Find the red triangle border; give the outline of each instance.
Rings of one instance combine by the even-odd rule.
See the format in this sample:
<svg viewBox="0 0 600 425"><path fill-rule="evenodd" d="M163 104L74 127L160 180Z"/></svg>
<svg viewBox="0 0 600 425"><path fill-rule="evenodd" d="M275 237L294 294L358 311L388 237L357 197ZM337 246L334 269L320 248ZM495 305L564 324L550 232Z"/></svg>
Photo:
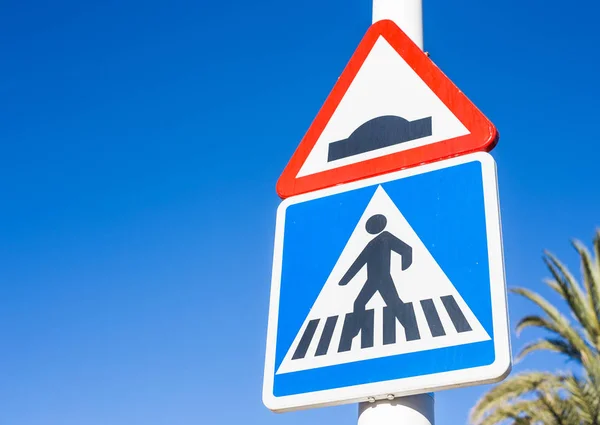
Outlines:
<svg viewBox="0 0 600 425"><path fill-rule="evenodd" d="M281 199L379 175L478 151L489 151L495 147L499 138L496 128L409 37L393 21L383 20L372 25L366 33L299 145L277 182L276 190ZM422 79L427 85L454 114L470 132L470 134L434 143L380 157L301 177L296 176L367 58L379 37L383 37Z"/></svg>

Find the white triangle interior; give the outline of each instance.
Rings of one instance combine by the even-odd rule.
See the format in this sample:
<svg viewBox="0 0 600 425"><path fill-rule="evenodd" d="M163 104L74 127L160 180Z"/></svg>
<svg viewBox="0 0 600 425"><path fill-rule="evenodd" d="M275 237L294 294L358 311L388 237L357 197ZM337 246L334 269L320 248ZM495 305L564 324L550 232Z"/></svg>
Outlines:
<svg viewBox="0 0 600 425"><path fill-rule="evenodd" d="M303 165L296 177L301 177L359 162L469 134L468 130L386 40L380 36ZM328 162L329 144L347 138L362 124L372 119L387 115L399 116L409 121L432 117L432 135L336 160Z"/></svg>

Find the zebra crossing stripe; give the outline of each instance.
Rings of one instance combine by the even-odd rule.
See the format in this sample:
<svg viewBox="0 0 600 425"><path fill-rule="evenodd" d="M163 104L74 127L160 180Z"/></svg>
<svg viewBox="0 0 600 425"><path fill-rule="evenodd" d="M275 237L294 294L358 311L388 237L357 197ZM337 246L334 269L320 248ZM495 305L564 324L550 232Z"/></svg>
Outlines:
<svg viewBox="0 0 600 425"><path fill-rule="evenodd" d="M297 348L294 353L292 360L300 359L305 357L320 320L321 319L314 319L309 322L307 327L299 343Z"/></svg>
<svg viewBox="0 0 600 425"><path fill-rule="evenodd" d="M447 312L450 317L457 332L461 333L464 332L471 331L472 329L460 308L457 303L453 295L449 295L447 296L442 296L441 299Z"/></svg>
<svg viewBox="0 0 600 425"><path fill-rule="evenodd" d="M430 330L433 337L444 336L446 335L444 328L434 303L432 299L426 299L420 301L421 306L424 313Z"/></svg>
<svg viewBox="0 0 600 425"><path fill-rule="evenodd" d="M405 303L405 304L394 306L386 306L383 310L383 345L396 344L396 318L401 324L405 331L407 341L419 340L421 337L415 315L414 308L412 303Z"/></svg>
<svg viewBox="0 0 600 425"><path fill-rule="evenodd" d="M339 316L332 316L327 319L326 323L316 351L316 356L321 356L327 354L335 328Z"/></svg>

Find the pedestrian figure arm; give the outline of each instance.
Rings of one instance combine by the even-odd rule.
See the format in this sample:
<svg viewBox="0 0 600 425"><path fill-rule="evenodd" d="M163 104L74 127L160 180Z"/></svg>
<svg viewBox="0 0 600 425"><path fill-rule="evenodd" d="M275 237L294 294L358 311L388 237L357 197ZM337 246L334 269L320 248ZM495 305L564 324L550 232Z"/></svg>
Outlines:
<svg viewBox="0 0 600 425"><path fill-rule="evenodd" d="M407 244L401 240L395 237L391 238L391 246L392 250L401 255L402 259L402 270L406 270L412 263L412 247Z"/></svg>
<svg viewBox="0 0 600 425"><path fill-rule="evenodd" d="M340 286L344 286L348 284L366 263L368 255L366 255L367 249L364 249L361 253L350 267L346 273L342 278L339 283Z"/></svg>

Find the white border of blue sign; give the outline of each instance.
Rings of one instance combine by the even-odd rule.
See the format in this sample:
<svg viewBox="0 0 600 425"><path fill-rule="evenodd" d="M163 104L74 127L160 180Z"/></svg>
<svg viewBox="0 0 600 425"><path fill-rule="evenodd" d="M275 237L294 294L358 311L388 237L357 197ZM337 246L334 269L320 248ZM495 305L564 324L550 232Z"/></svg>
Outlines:
<svg viewBox="0 0 600 425"><path fill-rule="evenodd" d="M500 381L510 373L512 363L510 341L499 204L496 164L492 156L488 153L480 152L359 181L289 198L281 203L277 212L274 253L263 388L263 403L272 411L280 412L367 401L371 397L377 400L386 398L390 393L397 397L474 385L486 384ZM286 210L291 205L360 188L429 172L474 161L479 161L482 166L482 173L487 233L494 338L495 360L493 364L474 368L353 386L280 397L273 396L277 330L285 219Z"/></svg>

